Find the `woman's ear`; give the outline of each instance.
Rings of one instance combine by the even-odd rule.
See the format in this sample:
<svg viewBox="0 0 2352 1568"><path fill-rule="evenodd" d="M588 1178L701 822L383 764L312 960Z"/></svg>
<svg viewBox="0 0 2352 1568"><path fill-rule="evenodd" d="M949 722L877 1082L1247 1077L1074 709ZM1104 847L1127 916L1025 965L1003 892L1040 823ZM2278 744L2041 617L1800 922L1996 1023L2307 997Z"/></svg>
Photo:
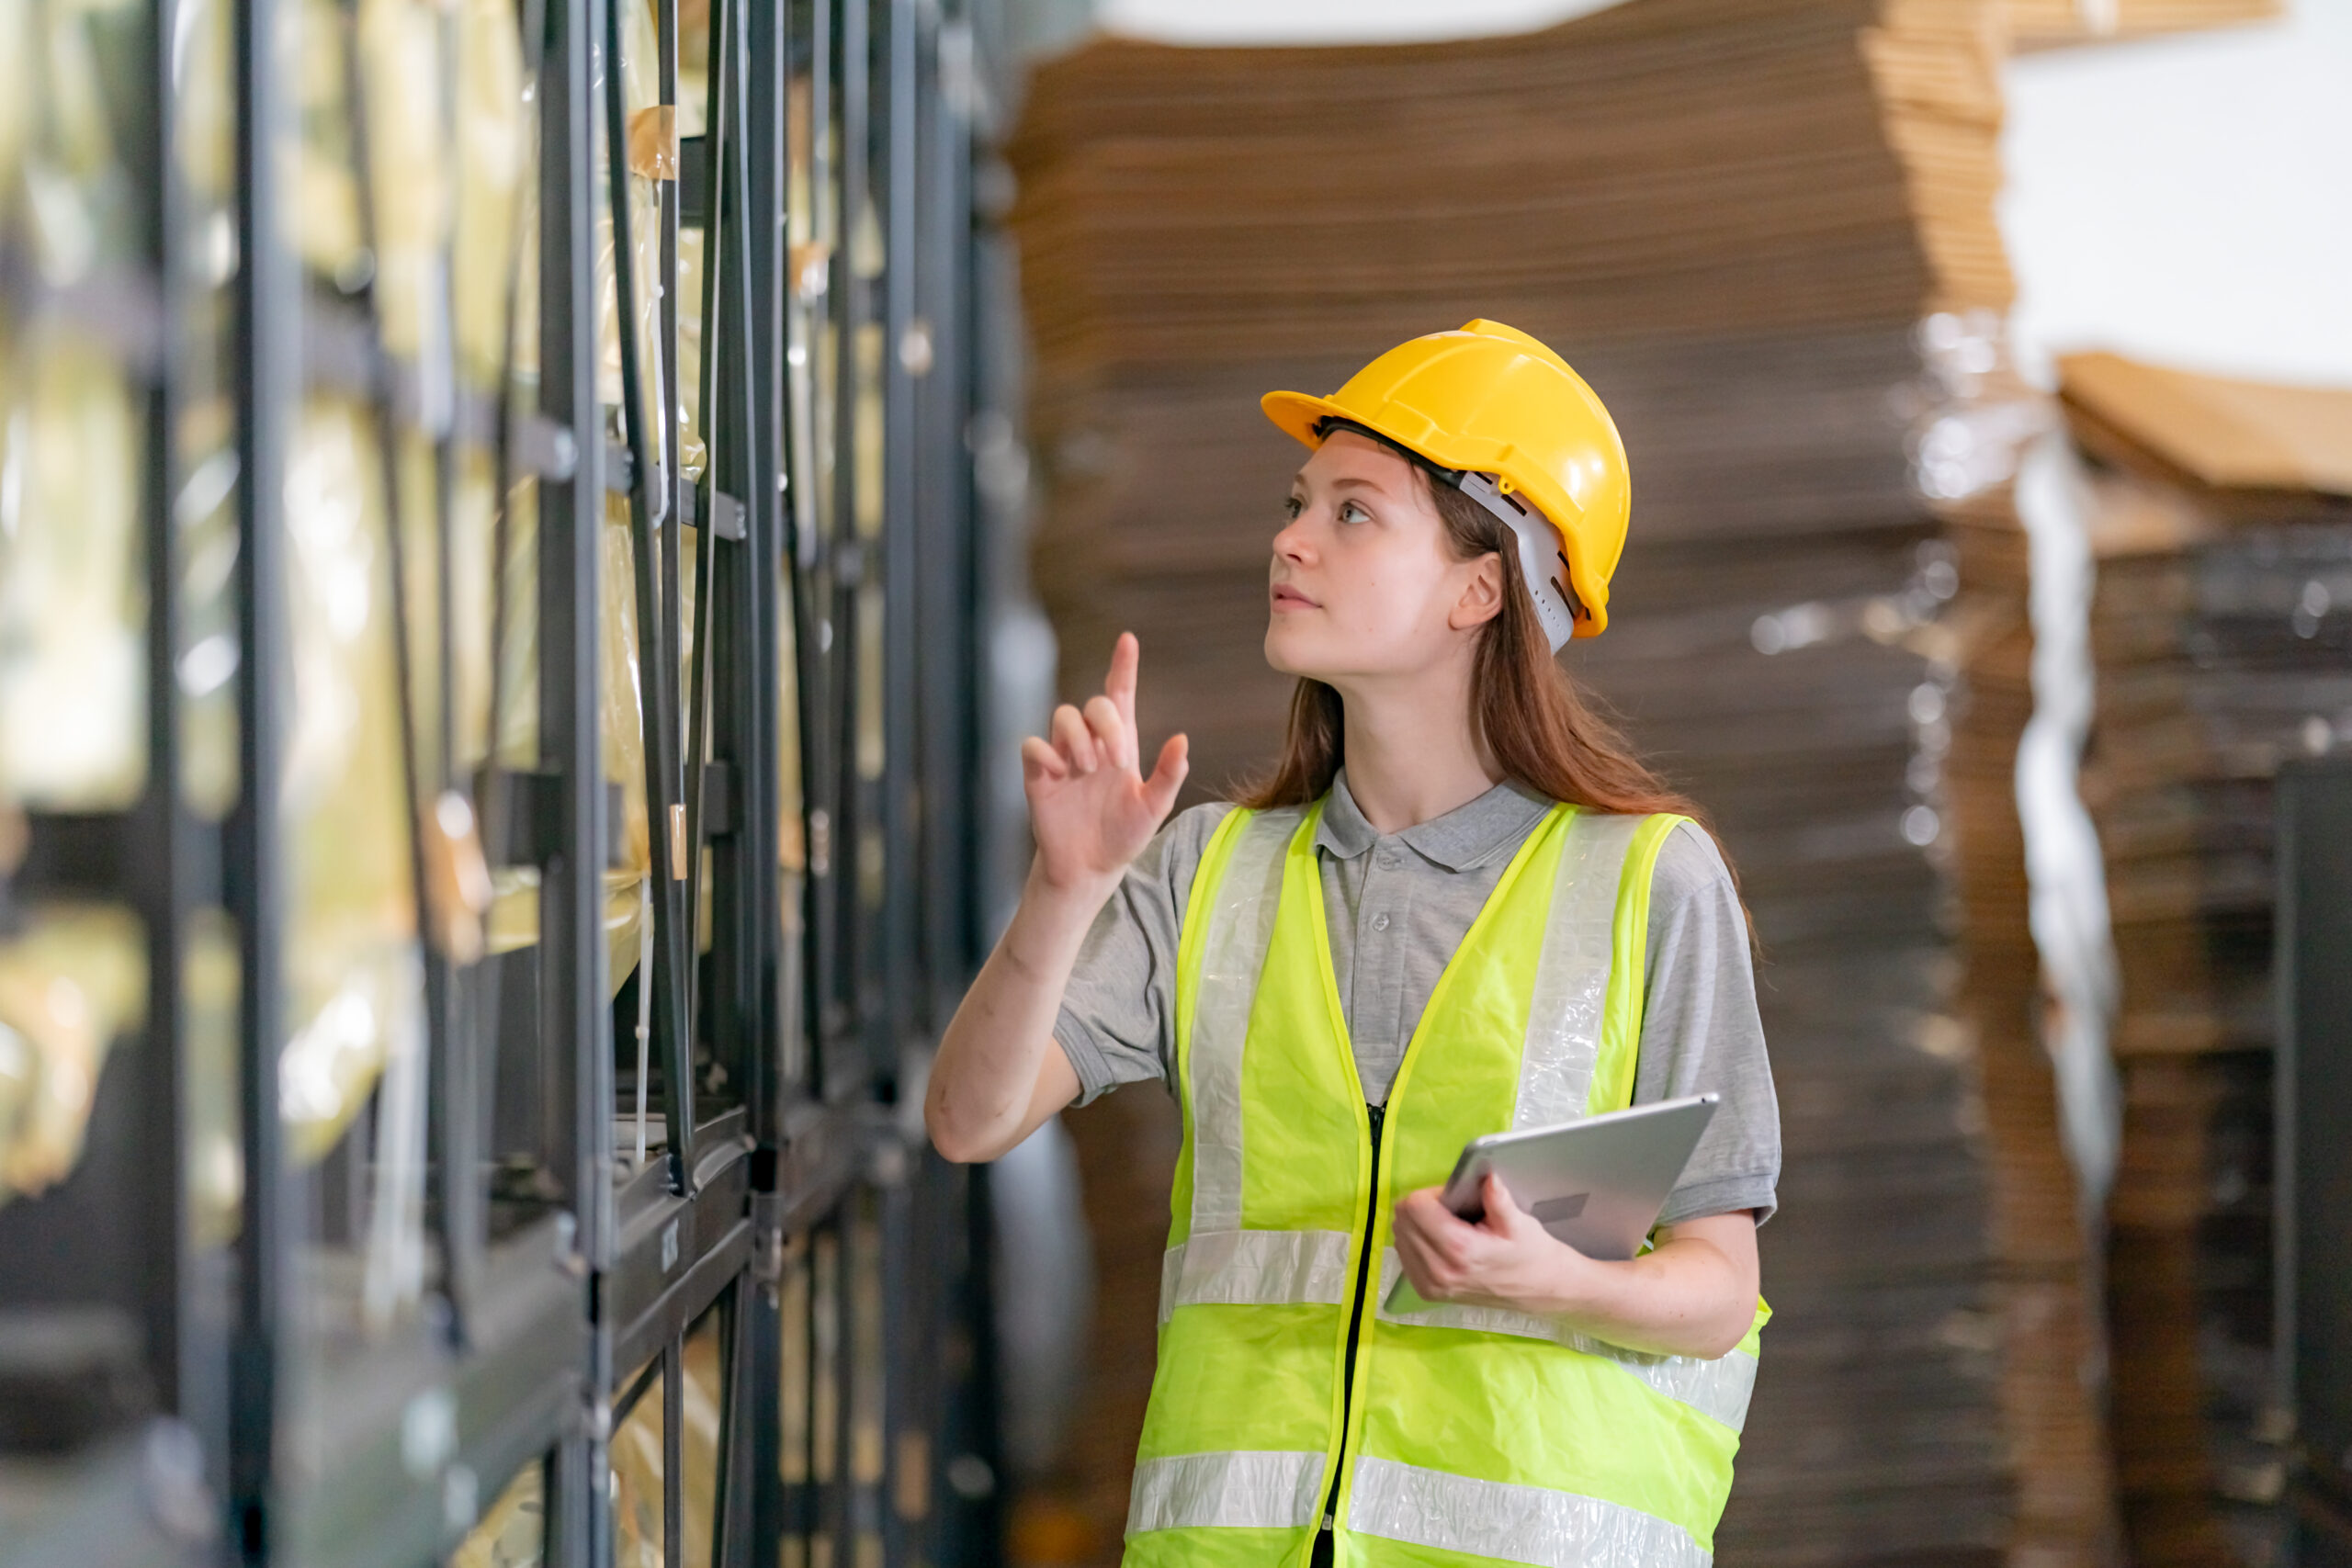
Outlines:
<svg viewBox="0 0 2352 1568"><path fill-rule="evenodd" d="M1459 631L1471 630L1494 618L1500 611L1505 581L1499 554L1489 552L1467 563L1468 570L1462 592L1448 616L1448 627Z"/></svg>

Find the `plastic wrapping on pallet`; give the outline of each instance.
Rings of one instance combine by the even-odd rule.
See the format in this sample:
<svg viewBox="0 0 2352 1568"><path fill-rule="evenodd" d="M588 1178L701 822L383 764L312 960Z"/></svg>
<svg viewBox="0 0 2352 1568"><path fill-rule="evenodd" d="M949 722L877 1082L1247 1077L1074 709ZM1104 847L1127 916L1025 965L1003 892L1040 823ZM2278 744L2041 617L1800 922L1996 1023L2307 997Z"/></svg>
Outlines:
<svg viewBox="0 0 2352 1568"><path fill-rule="evenodd" d="M660 370L660 208L656 180L632 168L628 180L628 224L635 286L631 317L638 334L642 408L630 413L652 430ZM608 408L623 401L621 351L616 315L617 288L608 182L600 178L595 238L599 357L598 400ZM651 13L644 4L623 1L620 13L624 54L622 82L625 118L658 109L657 50ZM648 460L660 460L666 447L656 446ZM673 143L675 137L655 138L657 144ZM674 151L665 160L674 169Z"/></svg>
<svg viewBox="0 0 2352 1568"><path fill-rule="evenodd" d="M375 424L363 408L348 400L322 397L309 401L294 433L286 473L287 596L292 696L287 728L282 811L291 872L288 881L287 1039L281 1068L282 1101L291 1158L314 1159L336 1141L394 1054L419 1047L414 910L408 860L410 825L402 784L388 565Z"/></svg>
<svg viewBox="0 0 2352 1568"><path fill-rule="evenodd" d="M115 1039L142 1018L146 998L146 953L142 931L130 911L102 905L41 908L0 943L0 1205L17 1196L37 1194L65 1177L78 1160L99 1078Z"/></svg>
<svg viewBox="0 0 2352 1568"><path fill-rule="evenodd" d="M299 0L280 13L281 26L290 33L292 112L298 130L283 209L288 244L307 268L337 284L356 287L366 283L370 262L364 243L349 90L350 49L343 9L334 0Z"/></svg>
<svg viewBox="0 0 2352 1568"><path fill-rule="evenodd" d="M361 0L352 46L356 51L366 106L365 128L373 225L372 295L379 319L383 347L393 355L426 367L421 385L446 400L450 360L450 286L444 254L453 217L456 175L445 102L454 63L446 58L444 7L416 0Z"/></svg>
<svg viewBox="0 0 2352 1568"><path fill-rule="evenodd" d="M548 1535L544 1470L541 1463L526 1463L509 1485L483 1514L450 1558L449 1568L538 1568L545 1560Z"/></svg>
<svg viewBox="0 0 2352 1568"><path fill-rule="evenodd" d="M120 364L90 339L68 327L45 323L14 344L0 340L0 798L56 809L122 808L134 801L145 778L147 747L143 549L140 533L143 423Z"/></svg>
<svg viewBox="0 0 2352 1568"><path fill-rule="evenodd" d="M682 1419L678 1438L684 1559L688 1563L709 1562L712 1551L722 1407L722 1371L718 1314L705 1317L682 1345L679 1397ZM664 1373L656 1372L625 1421L616 1427L609 1449L614 1479L615 1568L664 1568Z"/></svg>
<svg viewBox="0 0 2352 1568"><path fill-rule="evenodd" d="M144 443L137 397L116 348L60 316L17 318L0 301L0 799L56 809L122 808L137 796L146 772L143 554L139 530ZM119 4L22 1L0 7L0 51L21 78L0 92L0 243L23 259L41 284L59 288L85 284L132 256L130 196L112 136L100 50L104 27L129 12Z"/></svg>
<svg viewBox="0 0 2352 1568"><path fill-rule="evenodd" d="M531 132L516 19L511 0L461 0L457 8L457 61L455 72L455 206L452 232L452 290L458 367L460 378L479 387L497 389L509 352L510 317Z"/></svg>
<svg viewBox="0 0 2352 1568"><path fill-rule="evenodd" d="M621 809L616 862L604 871L611 987L616 991L638 964L643 912L638 887L651 874L651 854L644 755L644 702L639 678L639 631L634 589L635 550L627 500L613 494L606 499L600 584L602 601L599 622L601 732L605 775L621 786Z"/></svg>

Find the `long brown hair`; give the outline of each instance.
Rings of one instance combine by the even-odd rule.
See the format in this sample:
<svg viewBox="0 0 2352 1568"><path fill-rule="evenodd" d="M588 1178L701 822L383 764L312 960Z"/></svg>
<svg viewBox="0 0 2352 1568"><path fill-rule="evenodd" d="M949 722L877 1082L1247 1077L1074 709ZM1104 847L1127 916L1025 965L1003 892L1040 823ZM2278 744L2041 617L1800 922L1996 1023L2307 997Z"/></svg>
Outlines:
<svg viewBox="0 0 2352 1568"><path fill-rule="evenodd" d="M1523 581L1515 540L1499 519L1450 484L1431 479L1418 455L1395 447L1409 459L1427 486L1456 560L1498 555L1504 580L1500 609L1478 635L1471 682L1476 736L1507 779L1551 799L1615 814L1674 813L1692 817L1713 833L1705 813L1666 783L1638 758L1620 730L1593 706L1553 656ZM1259 809L1307 804L1326 793L1344 759L1343 700L1336 688L1310 677L1301 677L1295 691L1283 753L1272 769L1242 784L1236 803Z"/></svg>

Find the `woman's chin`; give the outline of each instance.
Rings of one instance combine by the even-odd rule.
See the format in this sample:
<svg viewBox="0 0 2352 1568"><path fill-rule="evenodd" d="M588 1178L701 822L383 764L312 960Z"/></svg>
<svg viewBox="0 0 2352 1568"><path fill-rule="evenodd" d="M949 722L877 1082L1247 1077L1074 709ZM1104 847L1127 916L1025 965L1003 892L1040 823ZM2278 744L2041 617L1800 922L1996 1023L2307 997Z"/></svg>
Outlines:
<svg viewBox="0 0 2352 1568"><path fill-rule="evenodd" d="M1304 650L1298 645L1300 640L1292 628L1285 626L1279 612L1272 618L1264 638L1263 650L1268 665L1278 673L1294 676L1312 675L1312 660L1302 657Z"/></svg>

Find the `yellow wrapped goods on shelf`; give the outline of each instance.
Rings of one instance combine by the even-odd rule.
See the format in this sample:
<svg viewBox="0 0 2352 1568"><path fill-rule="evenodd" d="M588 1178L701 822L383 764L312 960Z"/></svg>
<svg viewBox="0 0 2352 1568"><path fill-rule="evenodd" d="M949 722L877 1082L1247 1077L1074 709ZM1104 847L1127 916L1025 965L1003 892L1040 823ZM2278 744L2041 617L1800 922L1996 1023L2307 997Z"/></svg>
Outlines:
<svg viewBox="0 0 2352 1568"><path fill-rule="evenodd" d="M372 420L356 402L322 397L309 402L296 432L287 472L288 658L294 697L287 735L282 810L290 866L286 959L289 987L281 1084L290 1159L306 1163L333 1147L393 1052L416 1048L419 1010L415 921L408 857L411 825L402 784L379 464Z"/></svg>
<svg viewBox="0 0 2352 1568"><path fill-rule="evenodd" d="M141 420L119 365L94 341L47 322L23 340L0 344L0 798L58 809L120 809L137 799L146 770L144 598L140 564Z"/></svg>
<svg viewBox="0 0 2352 1568"><path fill-rule="evenodd" d="M463 378L481 387L496 388L508 353L509 288L516 259L520 186L528 159L530 130L525 100L518 24L512 0L460 0L457 7L455 262L452 283L458 372Z"/></svg>
<svg viewBox="0 0 2352 1568"><path fill-rule="evenodd" d="M291 189L286 193L287 242L311 270L340 283L364 284L368 261L363 243L348 88L348 39L336 0L300 0L281 12L282 25L292 31L293 107L298 129Z"/></svg>
<svg viewBox="0 0 2352 1568"><path fill-rule="evenodd" d="M626 499L608 496L601 567L599 635L599 690L604 764L606 777L621 785L620 863L605 870L610 986L616 992L638 962L642 915L638 886L650 874L651 861L644 756L644 707L639 678L639 629L636 616L634 549Z"/></svg>
<svg viewBox="0 0 2352 1568"><path fill-rule="evenodd" d="M374 229L373 294L386 350L395 356L430 366L448 365L449 282L445 251L453 217L455 172L445 130L444 87L451 62L445 58L442 7L418 0L361 0L356 41L364 93Z"/></svg>
<svg viewBox="0 0 2352 1568"><path fill-rule="evenodd" d="M0 190L13 189L17 186L24 151L32 129L35 73L28 31L32 10L30 0L0 0ZM0 240L9 233L7 203L0 202Z"/></svg>
<svg viewBox="0 0 2352 1568"><path fill-rule="evenodd" d="M450 1559L450 1568L539 1568L546 1557L546 1520L544 1474L540 1463L527 1462L472 1529Z"/></svg>
<svg viewBox="0 0 2352 1568"><path fill-rule="evenodd" d="M614 1434L609 1450L612 1477L615 1568L664 1568L664 1373L657 1371Z"/></svg>
<svg viewBox="0 0 2352 1568"><path fill-rule="evenodd" d="M616 992L639 961L642 918L639 886L651 873L650 825L645 787L643 701L638 675L639 634L634 589L634 548L626 498L609 495L603 532L598 614L600 730L605 778L619 786L618 857L604 872L609 990ZM494 954L535 944L539 930L538 877L535 869L508 867L495 873L497 894L489 918L488 950ZM509 692L516 685L510 667Z"/></svg>
<svg viewBox="0 0 2352 1568"><path fill-rule="evenodd" d="M660 372L660 239L659 203L655 178L633 169L628 179L628 228L635 285L631 316L638 333L642 408L630 413L653 429ZM624 401L612 217L600 160L595 245L599 357L598 400L609 408ZM624 118L657 110L657 43L650 9L634 0L620 0L625 58L622 78ZM670 132L653 139L661 146L674 144L674 124ZM659 459L668 450L667 443L650 455ZM674 152L664 162L674 170Z"/></svg>
<svg viewBox="0 0 2352 1568"><path fill-rule="evenodd" d="M721 1420L722 1369L718 1314L707 1314L682 1345L679 1445L683 1557L686 1563L709 1562L714 1542ZM616 1568L663 1568L664 1429L664 1373L656 1373L614 1436L609 1450L613 1475Z"/></svg>
<svg viewBox="0 0 2352 1568"><path fill-rule="evenodd" d="M237 1233L243 1172L239 1124L238 1042L240 964L234 925L223 912L199 911L187 932L181 982L185 1049L184 1098L188 1122L186 1160L189 1224L192 1239L199 1248L224 1244Z"/></svg>
<svg viewBox="0 0 2352 1568"><path fill-rule="evenodd" d="M124 265L134 259L138 223L133 193L112 141L108 99L122 90L101 64L106 34L138 23L139 12L130 0L12 0L0 6L0 54L12 62L0 73L10 105L0 115L0 239L36 263L43 282L60 287L85 279L104 261Z"/></svg>
<svg viewBox="0 0 2352 1568"><path fill-rule="evenodd" d="M32 913L21 933L0 941L0 1205L19 1195L36 1195L68 1176L79 1159L92 1104L108 1050L119 1034L136 1026L143 1016L147 980L145 947L141 924L126 909L95 907L48 907Z"/></svg>

